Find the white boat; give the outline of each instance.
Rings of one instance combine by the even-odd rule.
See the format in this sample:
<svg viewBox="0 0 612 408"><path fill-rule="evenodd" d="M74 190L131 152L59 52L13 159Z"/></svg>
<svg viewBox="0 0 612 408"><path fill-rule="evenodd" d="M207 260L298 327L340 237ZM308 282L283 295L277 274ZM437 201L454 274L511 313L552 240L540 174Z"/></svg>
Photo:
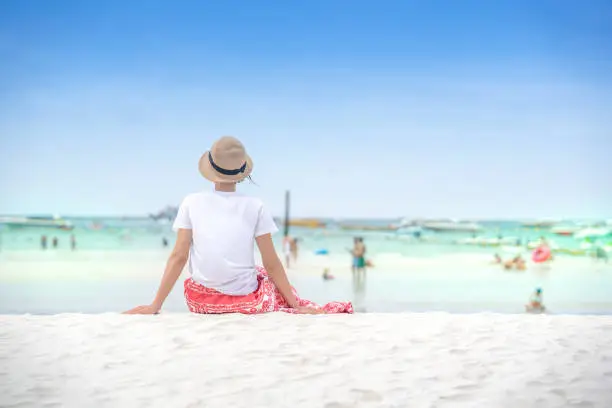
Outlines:
<svg viewBox="0 0 612 408"><path fill-rule="evenodd" d="M578 239L593 238L601 238L609 236L612 236L612 228L600 227L593 228L586 228L579 231L573 236Z"/></svg>
<svg viewBox="0 0 612 408"><path fill-rule="evenodd" d="M475 223L460 221L428 221L423 223L421 228L434 231L445 232L475 232L483 230L481 226Z"/></svg>
<svg viewBox="0 0 612 408"><path fill-rule="evenodd" d="M417 229L422 230L427 230L445 232L477 232L483 229L481 226L475 223L464 221L460 221L453 219L421 219L423 218L416 219L404 218L397 224L391 227L400 231L409 231L411 232Z"/></svg>
<svg viewBox="0 0 612 408"><path fill-rule="evenodd" d="M536 241L531 241L527 243L527 248L532 250L538 248L542 243L542 242L538 240ZM559 245L553 241L548 241L548 245L552 250L556 250L560 249Z"/></svg>
<svg viewBox="0 0 612 408"><path fill-rule="evenodd" d="M519 246L516 244L520 241L518 237L489 238L485 237L475 237L462 239L456 241L457 244L467 245L486 246L499 246L503 245L508 246Z"/></svg>
<svg viewBox="0 0 612 408"><path fill-rule="evenodd" d="M392 228L399 230L401 229L412 228L421 228L421 226L424 221L425 220L418 219L414 219L406 217L406 218L401 219L397 224L392 224Z"/></svg>
<svg viewBox="0 0 612 408"><path fill-rule="evenodd" d="M16 217L0 217L0 224L3 224L11 228L24 228L28 227L41 228L55 228L67 230L70 230L74 228L73 224L69 221L64 219L57 215L52 216L38 216Z"/></svg>
<svg viewBox="0 0 612 408"><path fill-rule="evenodd" d="M583 229L583 227L576 225L560 225L552 228L551 229L551 233L558 235L565 236L570 236Z"/></svg>
<svg viewBox="0 0 612 408"><path fill-rule="evenodd" d="M556 219L541 219L539 220L522 222L521 224L523 227L534 228L550 228L552 227L560 221Z"/></svg>
<svg viewBox="0 0 612 408"><path fill-rule="evenodd" d="M178 213L178 207L170 206L166 206L166 207L154 214L149 214L149 217L161 223L174 221Z"/></svg>

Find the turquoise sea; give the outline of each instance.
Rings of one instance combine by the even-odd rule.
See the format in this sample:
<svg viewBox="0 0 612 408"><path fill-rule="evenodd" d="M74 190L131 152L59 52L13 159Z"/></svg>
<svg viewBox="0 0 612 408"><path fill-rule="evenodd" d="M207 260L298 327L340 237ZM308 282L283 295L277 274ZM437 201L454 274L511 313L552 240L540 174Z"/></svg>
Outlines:
<svg viewBox="0 0 612 408"><path fill-rule="evenodd" d="M307 252L325 248L332 253L338 251L344 253L346 247L351 245L351 241L354 236L366 237L368 246L373 253L393 253L409 256L436 256L447 253L482 251L491 252L478 245L462 245L457 243L458 240L474 237L495 239L501 237L511 242L518 239L522 244L544 237L564 249L580 249L581 241L571 237L552 234L549 229L523 227L519 221L479 221L484 230L477 233L465 232L442 233L425 231L417 245L410 234L402 234L392 231L344 230L337 226L320 229L297 227L291 227L290 234L301 239L301 248ZM142 250L159 248L164 238L172 245L174 237L171 224L155 221L150 218L105 217L105 218L65 217L76 227L71 231L43 228L11 228L0 225L0 250L39 250L41 235L47 236L50 244L53 237L58 237L59 249L68 248L71 234L75 236L79 250ZM369 220L343 220L342 224L353 226L382 227L398 223L398 219L371 219ZM283 234L279 233L275 238L279 241Z"/></svg>
<svg viewBox="0 0 612 408"><path fill-rule="evenodd" d="M584 240L553 234L550 229L524 228L519 221L481 221L482 230L476 234L468 232L424 232L420 238L391 231L372 231L366 229L397 223L398 220L344 220L347 225L362 225L364 229L344 230L338 226L321 229L291 227L290 234L299 238L299 257L295 267L288 270L291 280L302 295L318 302L340 299L352 300L359 311L376 312L439 311L468 313L483 312L522 313L524 304L535 287L543 287L545 301L552 313L591 314L612 314L612 264L594 260L589 254L571 255L572 251L583 251ZM96 313L119 311L151 300L163 271L164 261L174 241L170 223L161 223L148 218L68 218L76 227L71 231L40 228L0 228L0 313L53 313L76 312ZM369 258L374 264L364 281L355 282L350 272L350 257L347 252L355 235L364 237ZM531 250L527 246L541 238L545 237L556 250L554 262L546 266L530 263ZM496 252L507 260L519 253L529 262L525 272L507 271L491 262ZM179 282L163 310L186 312ZM460 243L475 236L489 241L501 238L505 242L497 247ZM326 282L321 279L322 269L328 267L336 280ZM47 235L48 249L40 250L41 235ZM329 251L327 256L314 255L321 248ZM76 250L70 248L71 234L76 239ZM282 236L280 232L275 238L279 249ZM58 242L57 249L51 246L54 236Z"/></svg>

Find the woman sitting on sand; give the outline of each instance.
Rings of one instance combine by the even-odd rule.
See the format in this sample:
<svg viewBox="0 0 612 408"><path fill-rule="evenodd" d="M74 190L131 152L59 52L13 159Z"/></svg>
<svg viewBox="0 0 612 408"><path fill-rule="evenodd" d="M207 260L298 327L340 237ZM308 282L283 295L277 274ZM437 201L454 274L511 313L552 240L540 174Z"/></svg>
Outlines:
<svg viewBox="0 0 612 408"><path fill-rule="evenodd" d="M189 195L182 202L173 226L177 233L176 243L167 263L163 277L156 296L151 304L137 307L126 312L130 314L157 314L189 260L190 277L184 282L184 293L189 310L195 313L244 313L249 314L280 311L311 314L328 313L353 313L353 308L350 302L333 302L320 307L309 301L300 298L290 284L282 264L273 245L272 234L278 230L271 216L259 199L242 195L236 192L236 184L249 177L254 165L240 141L232 137L223 137L213 144L212 148L201 157L199 164L200 173L214 184L214 189ZM259 248L265 269L254 265L254 244Z"/></svg>

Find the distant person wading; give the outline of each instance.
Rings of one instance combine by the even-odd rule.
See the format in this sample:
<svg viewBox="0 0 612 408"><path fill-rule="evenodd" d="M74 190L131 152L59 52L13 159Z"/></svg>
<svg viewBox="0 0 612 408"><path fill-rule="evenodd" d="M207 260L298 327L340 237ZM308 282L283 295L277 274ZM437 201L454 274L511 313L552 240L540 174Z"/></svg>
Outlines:
<svg viewBox="0 0 612 408"><path fill-rule="evenodd" d="M362 237L354 237L354 245L352 251L353 260L352 264L352 268L353 274L364 274L365 272L366 262L365 258L366 248Z"/></svg>

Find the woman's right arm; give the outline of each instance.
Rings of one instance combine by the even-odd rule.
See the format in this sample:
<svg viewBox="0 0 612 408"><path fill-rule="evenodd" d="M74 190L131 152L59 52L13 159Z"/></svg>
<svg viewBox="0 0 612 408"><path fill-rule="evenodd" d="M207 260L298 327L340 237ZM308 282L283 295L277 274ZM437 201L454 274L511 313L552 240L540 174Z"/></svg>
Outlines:
<svg viewBox="0 0 612 408"><path fill-rule="evenodd" d="M271 234L265 234L260 236L256 237L256 242L262 257L263 265L272 281L291 308L297 309L301 313L317 314L323 311L307 307L300 307L298 302L293 292L284 268L276 252L272 239Z"/></svg>

